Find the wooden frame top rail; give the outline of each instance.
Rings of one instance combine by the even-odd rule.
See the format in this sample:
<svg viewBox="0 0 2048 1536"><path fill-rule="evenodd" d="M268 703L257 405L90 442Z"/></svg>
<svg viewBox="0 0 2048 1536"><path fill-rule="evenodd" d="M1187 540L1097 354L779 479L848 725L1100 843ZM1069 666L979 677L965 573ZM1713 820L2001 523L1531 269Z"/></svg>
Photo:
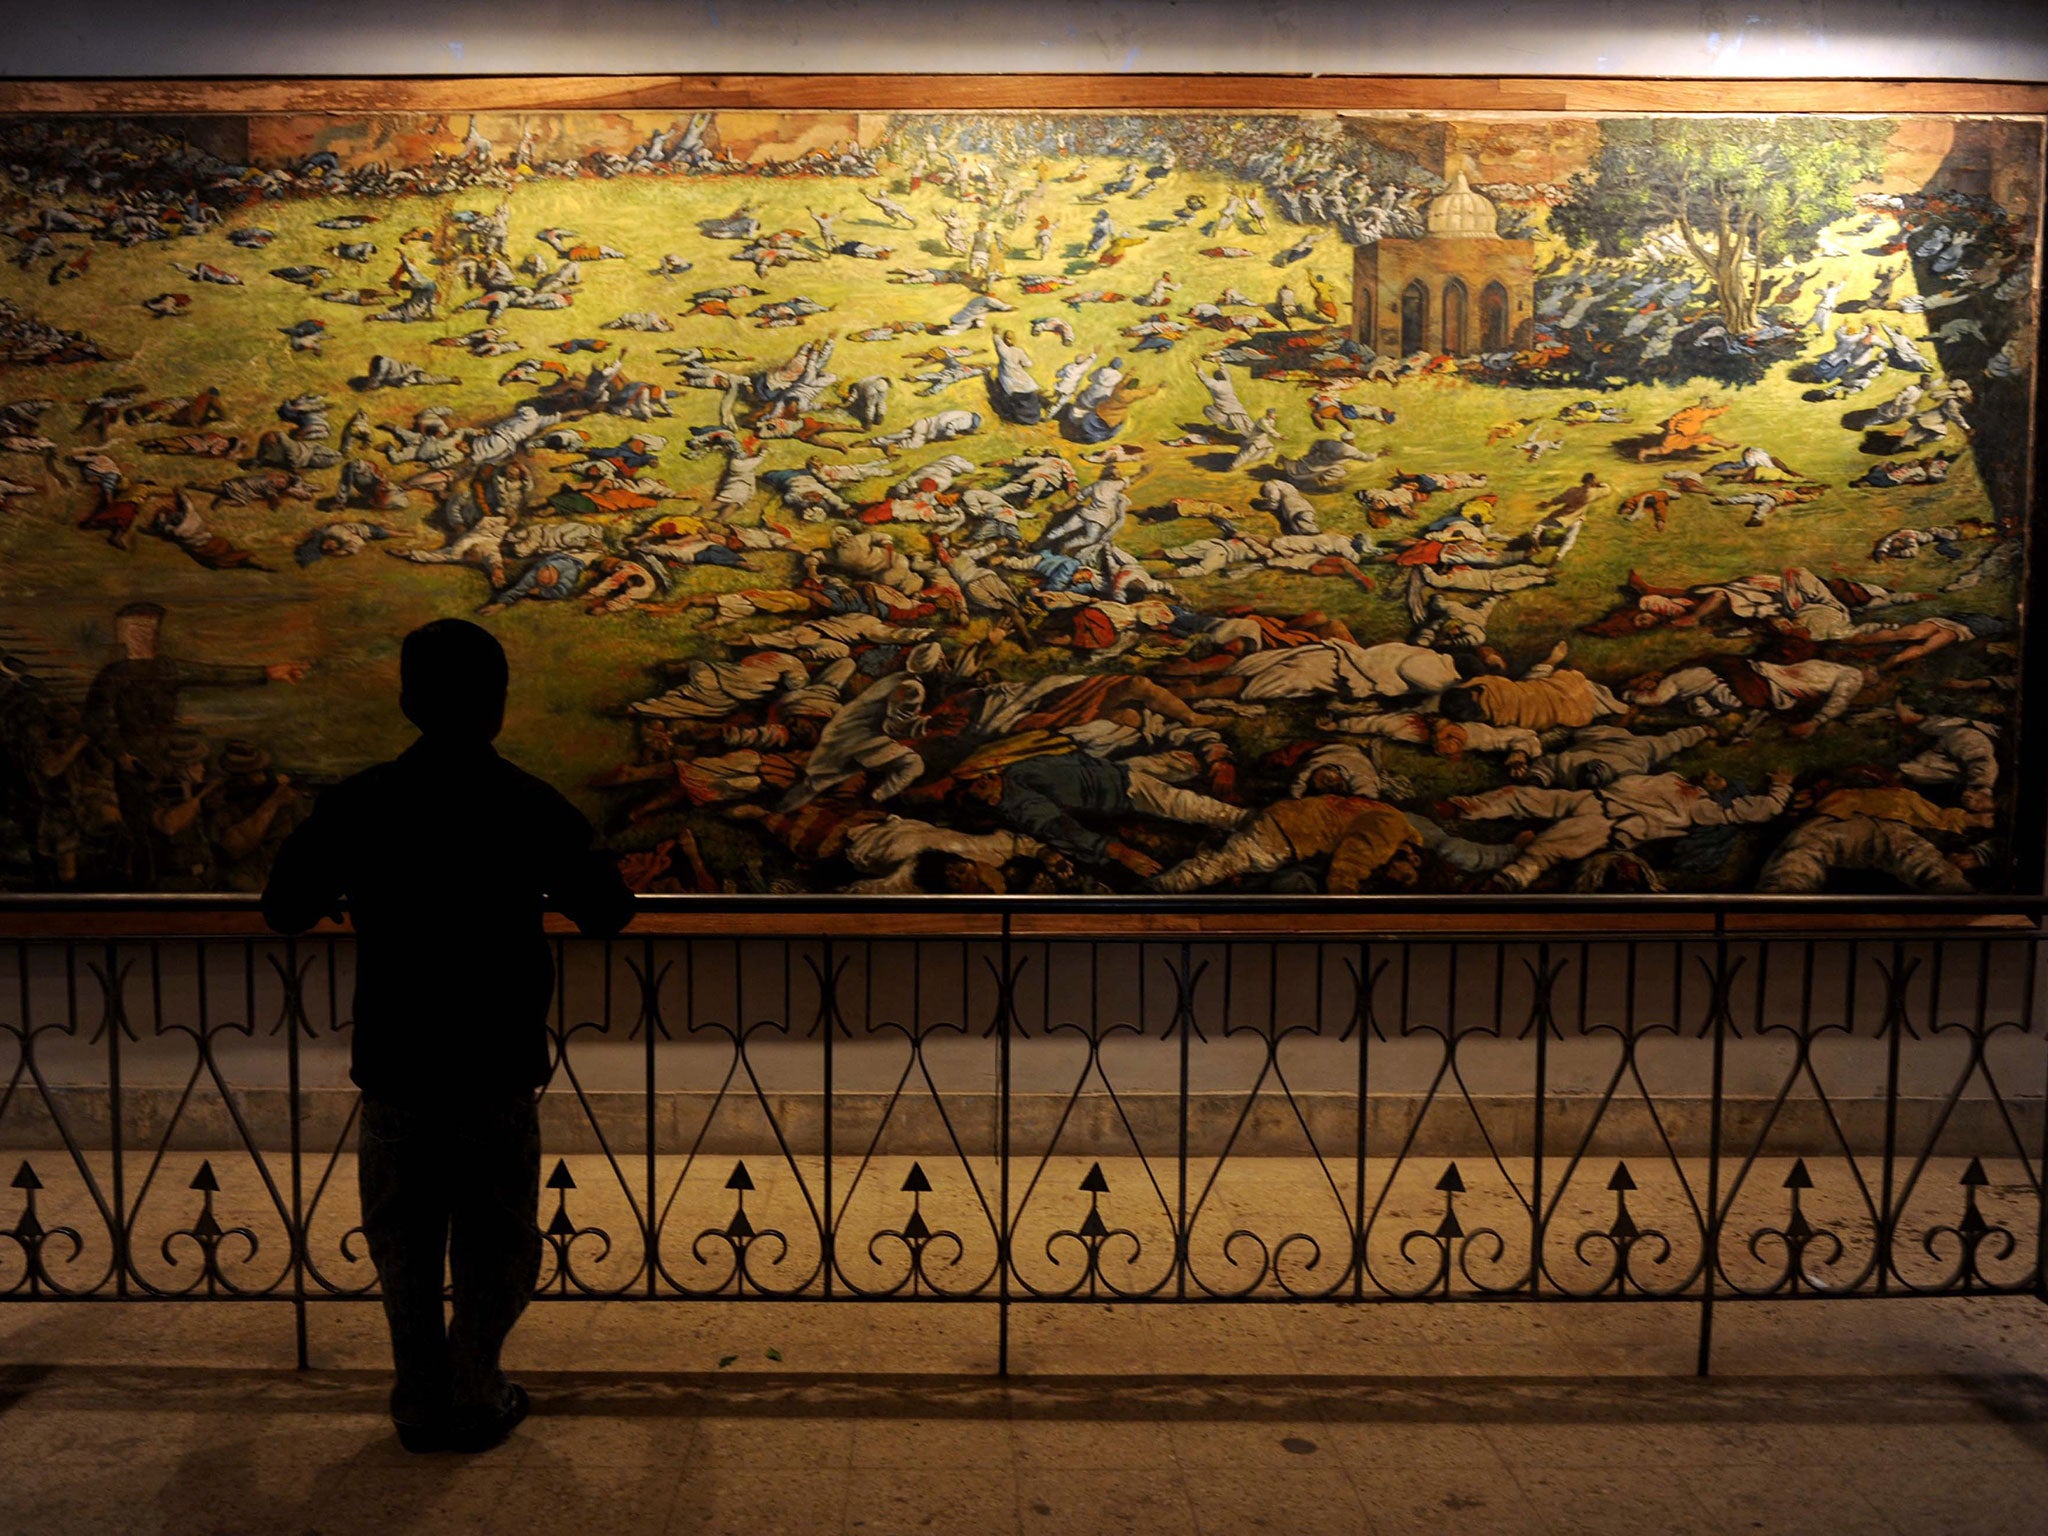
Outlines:
<svg viewBox="0 0 2048 1536"><path fill-rule="evenodd" d="M382 112L450 109L493 111L641 110L1146 110L1157 109L1585 113L1618 112L1722 113L1795 112L2036 114L2048 111L2048 83L1975 81L1308 75L1173 75L1009 74L1000 75L748 74L688 75L81 80L0 80L0 112L157 114Z"/></svg>

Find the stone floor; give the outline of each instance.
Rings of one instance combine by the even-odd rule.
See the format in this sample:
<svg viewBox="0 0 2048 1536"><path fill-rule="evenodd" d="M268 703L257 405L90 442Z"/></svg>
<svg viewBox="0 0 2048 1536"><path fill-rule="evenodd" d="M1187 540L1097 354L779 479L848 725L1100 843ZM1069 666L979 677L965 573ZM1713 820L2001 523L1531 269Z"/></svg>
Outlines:
<svg viewBox="0 0 2048 1536"><path fill-rule="evenodd" d="M1699 1308L1685 1303L1517 1305L1018 1305L1011 1314L1011 1379L994 1378L997 1315L990 1305L542 1301L515 1333L508 1363L535 1393L536 1413L505 1448L475 1459L406 1456L385 1424L382 1320L374 1304L335 1301L310 1309L311 1371L296 1372L288 1304L0 1304L0 1534L599 1531L614 1533L1154 1533L1647 1532L2029 1533L2048 1527L2048 1313L2032 1300L1725 1303L1717 1310L1714 1378L1694 1378ZM1218 1181L1191 1245L1197 1272L1228 1281L1230 1229L1315 1232L1341 1268L1344 1216L1313 1163L1242 1158ZM154 1283L191 1283L193 1246L161 1239L195 1219L197 1152L167 1157L148 1196L131 1169L138 1269ZM623 1285L640 1262L632 1212L601 1159L576 1157L573 1214L615 1240L581 1239L586 1279ZM1402 1259L1402 1235L1440 1220L1439 1161L1407 1165L1386 1189L1371 1245L1380 1273L1407 1290L1428 1280ZM252 1168L216 1153L218 1217L263 1239L229 1278L269 1285L288 1248ZM39 1219L84 1233L74 1284L102 1273L109 1236L71 1168L45 1157ZM691 1234L727 1222L733 1201L722 1162L692 1176L670 1210L662 1249L687 1282ZM1020 1250L1053 1281L1044 1230L1081 1221L1083 1162L1056 1159L1020 1226ZM797 1269L813 1264L795 1166L757 1157L747 1208L759 1225L787 1228ZM1105 1211L1145 1233L1145 1265L1167 1263L1173 1244L1144 1169L1108 1159ZM932 1160L925 1215L968 1234L963 1274L993 1261L961 1166ZM840 1207L842 1235L902 1224L908 1161L883 1158ZM1853 1275L1869 1238L1844 1164L1816 1163L1806 1211L1844 1239ZM1601 1161L1559 1203L1553 1265L1575 1231L1607 1228L1615 1205ZM1467 1159L1463 1219L1520 1235L1500 1180L1524 1168ZM1634 1214L1685 1241L1678 1168L1638 1162ZM1982 1192L1985 1211L2021 1237L2012 1263L2027 1264L2038 1199L2002 1165ZM340 1272L354 1180L345 1165L329 1183L314 1246ZM1913 1231L1958 1219L1960 1166L1930 1165ZM1756 1167L1754 1210L1737 1232L1783 1221L1785 1172ZM19 1257L0 1243L0 1292L20 1279ZM850 1277L865 1281L863 1243L841 1238Z"/></svg>
<svg viewBox="0 0 2048 1536"><path fill-rule="evenodd" d="M383 1421L379 1315L359 1302L314 1308L311 1371L293 1371L290 1309L279 1306L0 1306L0 1532L305 1533L597 1530L612 1533L1215 1533L1593 1532L2018 1533L2039 1536L2048 1504L2048 1316L2033 1301L2009 1300L1724 1306L1717 1316L1714 1378L1692 1377L1697 1309L1685 1305L1172 1309L1129 1305L1017 1308L1009 1381L992 1377L995 1316L987 1307L540 1304L514 1336L511 1364L535 1392L535 1415L501 1450L476 1458L406 1456Z"/></svg>

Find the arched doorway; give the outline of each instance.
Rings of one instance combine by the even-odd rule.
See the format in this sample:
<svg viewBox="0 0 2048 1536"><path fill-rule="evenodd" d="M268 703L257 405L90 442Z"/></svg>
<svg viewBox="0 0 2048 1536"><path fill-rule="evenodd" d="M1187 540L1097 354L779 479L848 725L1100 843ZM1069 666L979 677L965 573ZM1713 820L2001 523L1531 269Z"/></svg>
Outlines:
<svg viewBox="0 0 2048 1536"><path fill-rule="evenodd" d="M1424 349L1429 296L1426 286L1418 279L1404 290L1401 302L1401 352L1404 356Z"/></svg>
<svg viewBox="0 0 2048 1536"><path fill-rule="evenodd" d="M1469 351L1467 329L1468 305L1468 290L1461 280L1453 278L1445 286L1442 303L1441 351L1452 356L1463 356Z"/></svg>
<svg viewBox="0 0 2048 1536"><path fill-rule="evenodd" d="M1496 281L1489 283L1481 293L1480 304L1481 351L1498 352L1507 350L1510 346L1512 330L1509 309L1509 296L1503 284Z"/></svg>

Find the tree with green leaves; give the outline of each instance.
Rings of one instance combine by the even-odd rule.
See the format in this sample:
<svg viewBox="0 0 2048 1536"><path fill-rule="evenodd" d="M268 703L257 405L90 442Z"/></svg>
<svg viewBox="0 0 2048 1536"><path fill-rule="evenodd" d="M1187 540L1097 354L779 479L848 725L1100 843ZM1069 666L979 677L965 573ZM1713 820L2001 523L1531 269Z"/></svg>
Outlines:
<svg viewBox="0 0 2048 1536"><path fill-rule="evenodd" d="M1879 178L1893 124L1886 119L1791 117L1633 117L1602 120L1598 153L1589 169L1571 177L1568 199L1551 213L1551 227L1575 246L1592 245L1602 256L1623 256L1645 238L1675 230L1689 255L1712 281L1724 324L1737 333L1754 325L1766 268L1806 256L1822 230L1853 212L1855 191Z"/></svg>

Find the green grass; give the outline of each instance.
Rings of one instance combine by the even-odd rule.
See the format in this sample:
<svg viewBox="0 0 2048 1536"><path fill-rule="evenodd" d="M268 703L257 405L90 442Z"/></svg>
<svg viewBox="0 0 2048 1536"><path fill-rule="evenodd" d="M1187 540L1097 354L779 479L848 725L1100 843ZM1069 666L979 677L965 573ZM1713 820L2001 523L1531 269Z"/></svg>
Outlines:
<svg viewBox="0 0 2048 1536"><path fill-rule="evenodd" d="M390 276L396 234L453 206L489 207L490 194L398 202L374 229L342 234L314 225L356 205L322 200L256 206L231 221L280 231L262 252L227 245L227 228L172 244L95 248L91 278L59 288L0 267L0 291L46 319L85 331L126 361L48 370L6 369L0 397L60 396L44 428L70 449L78 400L125 381L161 396L220 386L233 430L253 442L283 397L311 390L331 397L336 428L360 402L375 420L403 421L430 402L482 421L527 392L495 386L507 363L425 343L484 323L479 311L424 326L376 325L265 274L272 268L315 261L366 287ZM72 485L19 503L0 527L6 634L58 653L81 684L110 653L110 611L144 595L173 609L168 650L217 659L312 658L316 670L293 694L190 696L187 711L204 723L262 736L285 767L333 775L392 752L409 735L394 706L397 639L431 616L473 613L488 595L475 571L413 566L375 552L298 571L289 550L326 516L303 504L212 512L217 530L260 551L275 573L206 572L170 545L140 537L129 554L72 529L88 497ZM967 296L966 288L888 285L888 266L952 266L938 251L937 190L897 193L923 217L921 230L886 232L851 182L629 178L608 182L532 182L513 194L513 257L526 255L534 229L560 224L627 252L629 260L585 264L585 283L568 313L509 311L502 323L536 357L565 335L602 336L629 353L628 373L667 382L656 348L702 342L778 362L800 341L897 317L942 322ZM1553 586L1510 598L1494 616L1494 642L1522 664L1608 609L1631 568L1660 583L1683 584L1799 565L1887 585L1939 585L1961 568L1934 559L1881 569L1867 559L1872 540L1892 527L1993 515L1967 452L1945 485L1883 492L1841 488L1870 462L1837 419L1848 406L1807 403L1781 364L1754 386L1724 392L1720 436L1758 445L1836 487L1818 502L1744 529L1745 509L1678 501L1668 533L1618 522L1605 502ZM1624 495L1657 483L1665 465L1634 466L1613 445L1647 430L1705 386L1633 387L1601 397L1628 410L1632 425L1565 428L1550 419L1584 391L1505 389L1447 379L1360 388L1347 398L1393 405L1396 425L1359 424L1358 444L1387 451L1352 484L1384 485L1394 468L1486 470L1508 532L1535 521L1537 504L1593 469ZM569 788L630 752L629 728L600 712L653 690L649 661L704 650L709 639L692 620L650 613L591 619L576 605L527 604L488 619L511 653L516 687L503 745L512 756ZM1162 449L1207 400L1191 369L1219 339L1199 329L1169 355L1136 354L1117 332L1146 313L1131 303L1066 308L1059 295L1025 296L1001 287L1044 383L1069 355L1053 336L1025 338L1031 319L1054 313L1076 324L1079 348L1118 354L1163 392L1135 409L1122 441L1146 449L1141 506L1183 495L1246 505L1257 482L1200 467L1206 451ZM1277 222L1265 237L1227 236L1258 254L1243 260L1201 258L1198 228L1155 233L1117 269L1076 271L1076 285L1142 293L1162 268L1184 283L1173 309L1233 286L1269 302L1282 275L1268 259L1299 233ZM811 229L805 205L840 209L839 234L897 246L891 261L800 263L758 282L730 243L703 240L695 223L750 201L766 226ZM1184 584L1186 601L1339 613L1366 640L1397 638L1407 626L1395 581L1371 596L1340 580L1264 574ZM695 317L664 337L600 331L600 323L630 309L675 314L693 289L745 281L780 299L802 292L833 311L791 331ZM1766 768L1884 760L1898 751L1889 733L1845 727L1800 744L1771 732L1717 759L1749 778ZM981 409L990 427L968 442L905 457L910 465L958 446L980 462L1059 442L1054 430L996 423L977 381L924 401L899 382L889 425L947 406ZM1712 644L1698 635L1661 632L1633 640L1573 639L1575 663L1614 682ZM682 456L686 425L715 419L716 396L685 391L657 473L692 497L710 492L720 459ZM355 395L345 383L382 350L462 377L458 387ZM986 346L986 333L839 344L835 373L906 375L911 356L938 340ZM118 436L112 450L133 476L200 484L240 470L219 463L143 455L133 444L149 427ZM1127 227L1165 216L1191 191L1221 204L1223 179L1183 169L1144 202L1111 204ZM1238 370L1240 394L1254 414L1276 406L1296 448L1310 439L1302 384L1248 381ZM1532 415L1569 446L1530 467L1508 442L1482 447L1492 423ZM1055 182L1041 205L1061 221L1054 270L1063 270L1094 212ZM1944 680L1985 666L1981 651L1960 648L1934 658L1904 682L1912 698L1937 699ZM1206 524L1130 524L1124 543L1141 556L1211 532ZM1423 795L1471 784L1485 772L1401 754ZM1303 293L1310 268L1347 293L1349 252L1327 237L1316 257L1284 274ZM329 322L325 356L289 352L279 329L311 314ZM760 556L760 573L705 573L704 586L777 585L789 579L788 557ZM241 289L189 283L165 263L207 259L248 279ZM1937 605L2013 613L2013 588L1989 583ZM193 295L187 319L153 320L139 302L166 289ZM1852 298L1867 290L1875 257L1825 263ZM1326 529L1363 527L1348 492L1318 498ZM324 253L340 239L375 239L381 253L359 270ZM1299 721L1285 713L1245 733L1245 747L1274 742ZM694 259L697 270L673 280L649 275L664 251ZM1062 664L1064 652L1001 658L1020 673ZM585 421L597 443L622 440L638 423ZM770 467L800 464L804 445L778 444ZM1851 406L1876 403L1906 381L1897 375ZM1013 250L1010 274L1047 269ZM7 459L0 473L33 477L31 461ZM1912 336L1926 332L1918 317L1892 317ZM443 299L465 297L450 275Z"/></svg>

